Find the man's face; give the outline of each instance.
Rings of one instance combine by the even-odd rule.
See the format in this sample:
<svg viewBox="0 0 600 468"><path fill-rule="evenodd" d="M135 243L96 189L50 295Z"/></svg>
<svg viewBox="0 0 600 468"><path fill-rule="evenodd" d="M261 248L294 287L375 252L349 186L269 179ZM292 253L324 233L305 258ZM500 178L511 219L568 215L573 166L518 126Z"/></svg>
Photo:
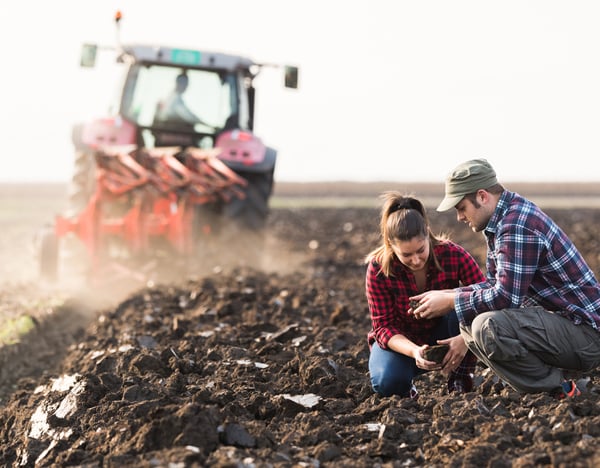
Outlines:
<svg viewBox="0 0 600 468"><path fill-rule="evenodd" d="M479 203L477 197L480 195L476 194L474 201L466 197L461 200L455 207L457 215L457 220L468 224L471 229L475 232L480 232L485 228L491 216L491 212L487 209L485 204Z"/></svg>

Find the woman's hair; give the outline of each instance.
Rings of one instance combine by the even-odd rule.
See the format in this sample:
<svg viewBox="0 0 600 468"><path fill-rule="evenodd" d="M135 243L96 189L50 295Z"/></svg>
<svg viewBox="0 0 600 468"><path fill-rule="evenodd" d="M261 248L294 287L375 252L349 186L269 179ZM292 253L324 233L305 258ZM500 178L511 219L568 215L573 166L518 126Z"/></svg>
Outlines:
<svg viewBox="0 0 600 468"><path fill-rule="evenodd" d="M380 197L383 201L380 222L380 232L382 244L367 255L366 261L376 260L381 266L381 272L386 276L392 276L392 266L395 255L391 245L396 241L408 241L416 237L429 239L431 248L428 261L433 261L437 268L441 268L433 252L433 247L446 237L442 236L436 237L431 231L426 211L422 203L414 197L402 194L396 191L389 191L383 193Z"/></svg>

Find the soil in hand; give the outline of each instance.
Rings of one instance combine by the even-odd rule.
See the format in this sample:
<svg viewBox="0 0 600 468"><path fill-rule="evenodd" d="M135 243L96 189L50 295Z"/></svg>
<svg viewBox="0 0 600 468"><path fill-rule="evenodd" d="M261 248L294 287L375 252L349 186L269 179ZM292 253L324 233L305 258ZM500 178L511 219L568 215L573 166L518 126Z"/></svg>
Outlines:
<svg viewBox="0 0 600 468"><path fill-rule="evenodd" d="M446 354L449 349L449 345L442 344L440 345L436 345L430 346L423 351L423 357L427 360L432 361L438 363L442 362Z"/></svg>

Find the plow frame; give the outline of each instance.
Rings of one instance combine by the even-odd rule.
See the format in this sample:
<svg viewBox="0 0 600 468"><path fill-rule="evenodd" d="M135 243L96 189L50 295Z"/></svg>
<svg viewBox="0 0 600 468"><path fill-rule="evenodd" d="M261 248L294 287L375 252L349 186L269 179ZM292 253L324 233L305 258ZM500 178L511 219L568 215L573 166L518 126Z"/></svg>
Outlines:
<svg viewBox="0 0 600 468"><path fill-rule="evenodd" d="M95 283L110 273L141 279L143 275L138 268L131 268L123 262L111 257L108 247L115 238L123 245L130 256L151 259L154 241L168 245L174 253L183 257L192 255L199 239L208 232L197 228L198 207L215 202L229 202L235 198L244 199L247 181L229 168L218 157L219 149L210 149L167 147L148 149L128 145L97 149L94 155L97 167L96 189L86 206L79 214L71 217L56 216L54 231L57 241L71 234L79 239L85 248L90 262L89 278Z"/></svg>

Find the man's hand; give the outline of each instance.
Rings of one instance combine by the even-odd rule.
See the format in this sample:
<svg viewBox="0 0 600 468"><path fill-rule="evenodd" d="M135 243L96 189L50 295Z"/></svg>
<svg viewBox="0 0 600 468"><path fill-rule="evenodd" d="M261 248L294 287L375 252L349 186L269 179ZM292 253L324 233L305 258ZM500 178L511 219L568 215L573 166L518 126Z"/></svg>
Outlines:
<svg viewBox="0 0 600 468"><path fill-rule="evenodd" d="M445 290L443 291L428 291L419 295L410 297L410 301L418 301L418 307L411 307L408 313L412 312L416 319L431 319L437 317L444 316L454 308L454 291L450 290Z"/></svg>

